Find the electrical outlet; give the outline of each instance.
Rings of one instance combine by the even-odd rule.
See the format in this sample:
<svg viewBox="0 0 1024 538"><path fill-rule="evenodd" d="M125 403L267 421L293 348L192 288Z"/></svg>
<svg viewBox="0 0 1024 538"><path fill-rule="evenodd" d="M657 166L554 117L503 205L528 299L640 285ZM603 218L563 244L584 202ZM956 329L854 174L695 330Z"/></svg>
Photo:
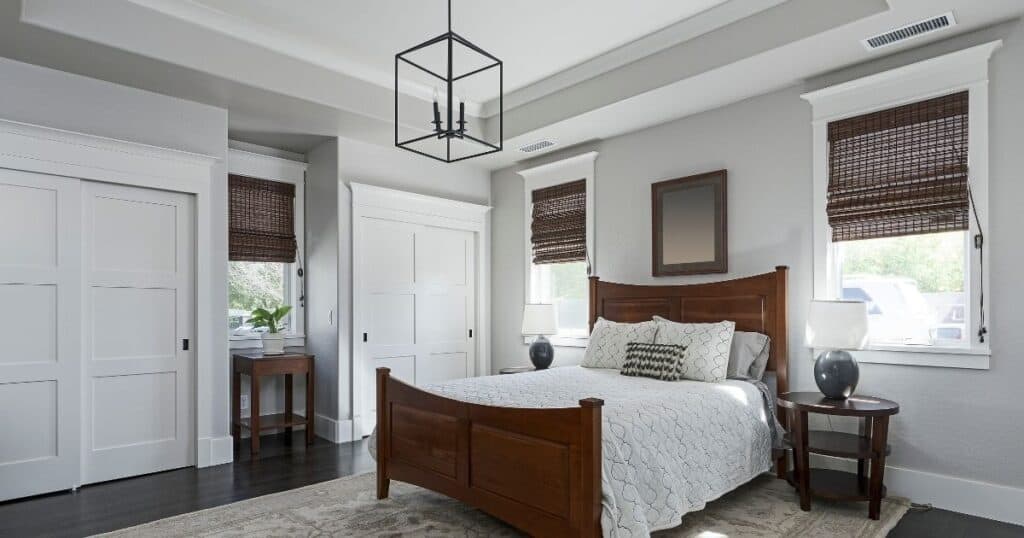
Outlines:
<svg viewBox="0 0 1024 538"><path fill-rule="evenodd" d="M247 395L242 395L240 399L240 408L243 409L249 409L249 396Z"/></svg>

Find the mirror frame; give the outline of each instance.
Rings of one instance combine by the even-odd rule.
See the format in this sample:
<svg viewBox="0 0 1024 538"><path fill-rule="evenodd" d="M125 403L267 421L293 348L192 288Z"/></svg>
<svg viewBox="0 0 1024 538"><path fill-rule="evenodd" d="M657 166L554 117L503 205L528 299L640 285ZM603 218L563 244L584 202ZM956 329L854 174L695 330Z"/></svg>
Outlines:
<svg viewBox="0 0 1024 538"><path fill-rule="evenodd" d="M652 204L652 276L668 276L724 273L728 272L727 223L727 170L719 170L655 183L651 184ZM663 253L663 238L665 232L662 228L662 216L664 209L664 194L696 188L710 186L714 187L715 220L714 229L715 256L713 260L671 264L665 264Z"/></svg>

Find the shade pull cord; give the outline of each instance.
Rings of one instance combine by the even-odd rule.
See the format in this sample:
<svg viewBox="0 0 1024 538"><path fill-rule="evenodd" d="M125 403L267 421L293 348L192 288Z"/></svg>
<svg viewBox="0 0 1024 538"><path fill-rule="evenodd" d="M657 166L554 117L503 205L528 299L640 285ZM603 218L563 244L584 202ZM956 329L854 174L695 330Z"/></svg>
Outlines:
<svg viewBox="0 0 1024 538"><path fill-rule="evenodd" d="M977 335L979 343L985 343L988 331L985 319L984 274L984 233L973 196L973 192L968 171L967 188L970 207L975 220L978 233L974 235L974 246L979 252L979 279L980 283L979 298L979 307L980 311Z"/></svg>
<svg viewBox="0 0 1024 538"><path fill-rule="evenodd" d="M299 293L298 302L300 307L305 307L305 296L304 273L302 262L302 253L297 250L296 254L297 274L299 281Z"/></svg>

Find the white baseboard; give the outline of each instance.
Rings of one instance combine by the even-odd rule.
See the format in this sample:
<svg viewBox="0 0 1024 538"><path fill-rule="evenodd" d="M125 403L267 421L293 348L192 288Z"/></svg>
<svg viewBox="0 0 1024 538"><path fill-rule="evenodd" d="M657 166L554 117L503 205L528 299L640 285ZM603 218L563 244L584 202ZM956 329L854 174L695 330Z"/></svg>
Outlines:
<svg viewBox="0 0 1024 538"><path fill-rule="evenodd" d="M889 495L904 497L916 503L930 503L934 507L1024 526L1024 513L1021 509L1024 504L1024 489L1016 488L934 473L892 466L886 466L884 478ZM848 460L812 454L812 466L856 472L856 462Z"/></svg>
<svg viewBox="0 0 1024 538"><path fill-rule="evenodd" d="M335 443L344 443L353 441L352 419L340 420L341 421L317 413L315 416L315 432L317 436Z"/></svg>
<svg viewBox="0 0 1024 538"><path fill-rule="evenodd" d="M207 438L199 438L198 443L197 467L201 468L233 462L233 439L230 435L225 437Z"/></svg>

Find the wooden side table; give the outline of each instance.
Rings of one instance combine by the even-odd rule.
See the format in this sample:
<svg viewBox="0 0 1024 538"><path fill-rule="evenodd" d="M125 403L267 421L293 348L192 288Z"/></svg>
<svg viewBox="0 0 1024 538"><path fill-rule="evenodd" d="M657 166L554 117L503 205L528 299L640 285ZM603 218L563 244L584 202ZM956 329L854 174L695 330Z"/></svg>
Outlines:
<svg viewBox="0 0 1024 538"><path fill-rule="evenodd" d="M256 454L260 449L260 431L267 429L284 428L289 434L295 426L305 425L306 444L312 444L314 440L314 420L309 417L315 417L314 378L314 357L301 350L287 349L284 355L264 355L260 352L234 354L232 360L232 435L240 441L242 428L250 430L251 453ZM260 403L259 382L260 378L269 375L285 375L285 406L284 413L264 416L260 416ZM293 413L293 384L295 375L304 375L306 379L306 416ZM250 377L250 418L245 419L241 418L241 377L244 373Z"/></svg>
<svg viewBox="0 0 1024 538"><path fill-rule="evenodd" d="M855 395L845 400L830 399L817 392L791 392L778 395L778 405L787 410L790 418L790 432L786 437L793 448L794 468L788 479L799 490L801 510L809 511L811 495L836 500L869 501L869 517L877 521L880 516L880 503L885 494L883 482L885 459L890 451L887 441L889 417L899 412L899 405L892 401L866 396ZM862 419L859 435L827 431L808 431L808 413L858 417ZM811 469L809 461L809 453L813 453L858 460L858 474L826 469ZM870 461L870 475L865 474L865 463Z"/></svg>

